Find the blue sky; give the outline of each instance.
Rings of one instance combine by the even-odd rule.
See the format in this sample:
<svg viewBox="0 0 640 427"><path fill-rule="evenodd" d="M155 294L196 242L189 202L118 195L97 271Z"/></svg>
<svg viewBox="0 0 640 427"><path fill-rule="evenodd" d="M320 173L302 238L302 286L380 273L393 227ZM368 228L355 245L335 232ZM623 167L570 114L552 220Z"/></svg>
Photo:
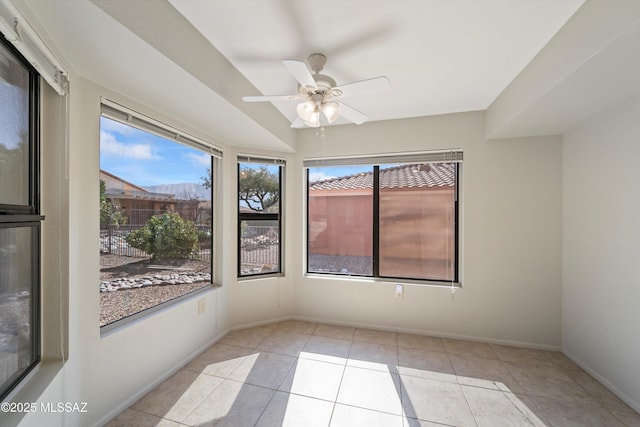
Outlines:
<svg viewBox="0 0 640 427"><path fill-rule="evenodd" d="M357 165L355 166L345 166L323 167L315 167L309 168L309 177L312 182L333 178L348 176L364 172L372 172L373 168L371 165Z"/></svg>
<svg viewBox="0 0 640 427"><path fill-rule="evenodd" d="M106 118L100 117L100 168L136 185L143 186L166 184L189 183L201 183L207 169L210 165L210 155L183 145L137 129Z"/></svg>

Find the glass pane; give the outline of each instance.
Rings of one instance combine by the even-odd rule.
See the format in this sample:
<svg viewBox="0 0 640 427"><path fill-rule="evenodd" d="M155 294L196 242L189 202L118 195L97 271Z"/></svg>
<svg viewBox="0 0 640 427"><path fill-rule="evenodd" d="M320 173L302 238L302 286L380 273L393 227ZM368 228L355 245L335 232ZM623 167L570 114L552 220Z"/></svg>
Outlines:
<svg viewBox="0 0 640 427"><path fill-rule="evenodd" d="M34 362L37 356L33 351L33 335L32 314L35 283L32 270L33 260L33 247L35 228L24 227L0 228L0 391L4 391L12 382Z"/></svg>
<svg viewBox="0 0 640 427"><path fill-rule="evenodd" d="M212 192L211 155L106 118L101 117L100 148L100 298L101 304L100 327L114 322L211 284L212 246Z"/></svg>
<svg viewBox="0 0 640 427"><path fill-rule="evenodd" d="M29 73L27 69L15 60L11 54L0 44L0 204L19 205L25 206L30 204L29 195Z"/></svg>
<svg viewBox="0 0 640 427"><path fill-rule="evenodd" d="M279 166L249 163L239 163L239 192L238 196L240 213L260 213L279 214L280 189Z"/></svg>
<svg viewBox="0 0 640 427"><path fill-rule="evenodd" d="M355 275L373 275L372 261L373 249L372 231L373 227L373 165L363 166L309 168L308 197L308 272L333 273Z"/></svg>
<svg viewBox="0 0 640 427"><path fill-rule="evenodd" d="M240 276L280 272L279 261L279 232L278 221L244 220L240 222L241 231L240 242Z"/></svg>
<svg viewBox="0 0 640 427"><path fill-rule="evenodd" d="M455 276L455 163L430 163L386 167L380 169L380 276L391 277L451 281Z"/></svg>

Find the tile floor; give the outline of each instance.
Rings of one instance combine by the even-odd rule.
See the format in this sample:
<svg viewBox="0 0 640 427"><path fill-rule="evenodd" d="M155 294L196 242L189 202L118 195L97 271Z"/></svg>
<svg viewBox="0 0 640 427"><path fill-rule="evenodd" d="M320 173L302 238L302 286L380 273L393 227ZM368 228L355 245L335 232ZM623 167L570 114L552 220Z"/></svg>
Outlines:
<svg viewBox="0 0 640 427"><path fill-rule="evenodd" d="M108 423L108 427L125 426L273 426L311 427L316 426L374 427L433 426L640 426L640 415L560 353L383 331L292 321L231 332L167 380Z"/></svg>

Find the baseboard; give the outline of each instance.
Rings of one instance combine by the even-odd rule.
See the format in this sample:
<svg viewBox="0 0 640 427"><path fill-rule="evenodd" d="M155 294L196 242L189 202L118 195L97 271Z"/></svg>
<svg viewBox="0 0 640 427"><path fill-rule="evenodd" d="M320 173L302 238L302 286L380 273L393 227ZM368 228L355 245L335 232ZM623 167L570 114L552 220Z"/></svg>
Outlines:
<svg viewBox="0 0 640 427"><path fill-rule="evenodd" d="M580 367L593 377L605 387L619 398L637 412L640 413L640 402L638 402L633 399L625 393L620 390L614 385L607 380L577 357L569 352L562 350L563 354Z"/></svg>
<svg viewBox="0 0 640 427"><path fill-rule="evenodd" d="M234 331L249 328L262 326L294 319L293 317L289 316L281 317L263 321L255 322L244 324L238 325L231 328L230 331Z"/></svg>
<svg viewBox="0 0 640 427"><path fill-rule="evenodd" d="M498 339L485 337L471 336L459 334L451 334L433 331L419 329L395 327L391 327L387 325L383 325L347 322L338 322L331 320L301 316L293 316L292 319L341 326L361 328L375 329L393 332L407 333L419 335L431 336L441 338L456 339L477 342L504 345L550 351L560 351L560 347L556 346L518 341Z"/></svg>
<svg viewBox="0 0 640 427"><path fill-rule="evenodd" d="M230 331L226 330L215 336L179 362L174 365L174 367L164 372L153 381L144 387L124 401L119 404L93 424L94 427L99 427L104 425L112 419L135 403L138 400L150 391L158 386L185 366L212 345L218 341Z"/></svg>

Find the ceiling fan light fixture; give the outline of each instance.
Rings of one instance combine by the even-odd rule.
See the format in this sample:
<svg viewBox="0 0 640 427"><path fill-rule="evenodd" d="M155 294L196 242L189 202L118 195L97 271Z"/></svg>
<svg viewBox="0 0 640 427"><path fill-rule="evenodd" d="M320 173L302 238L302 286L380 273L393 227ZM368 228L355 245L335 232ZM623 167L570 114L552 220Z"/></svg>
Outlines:
<svg viewBox="0 0 640 427"><path fill-rule="evenodd" d="M336 102L326 102L321 105L321 109L323 113L327 119L329 123L333 123L339 116L340 110L340 104Z"/></svg>
<svg viewBox="0 0 640 427"><path fill-rule="evenodd" d="M305 124L310 127L319 127L320 125L320 112L316 110L311 115L308 119L304 121Z"/></svg>
<svg viewBox="0 0 640 427"><path fill-rule="evenodd" d="M307 101L299 104L296 109L298 116L304 120L309 120L314 112L316 108L316 107L315 103L311 100Z"/></svg>

